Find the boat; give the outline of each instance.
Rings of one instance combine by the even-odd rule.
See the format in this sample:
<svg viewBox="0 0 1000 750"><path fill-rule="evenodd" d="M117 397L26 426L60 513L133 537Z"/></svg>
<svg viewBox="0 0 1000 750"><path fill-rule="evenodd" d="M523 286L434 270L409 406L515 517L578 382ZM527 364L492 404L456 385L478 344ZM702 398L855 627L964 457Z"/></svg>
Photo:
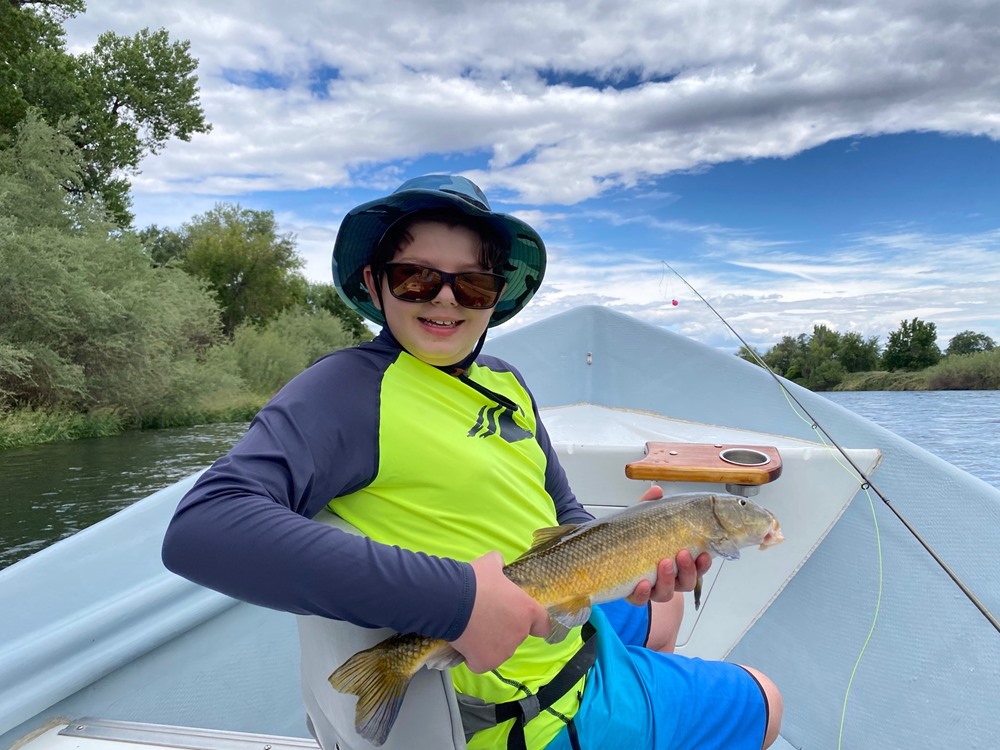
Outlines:
<svg viewBox="0 0 1000 750"><path fill-rule="evenodd" d="M978 748L994 746L1000 665L996 616L1000 609L1000 580L994 560L1000 535L1000 491L860 416L734 356L602 307L584 305L489 340L485 351L514 363L529 383L577 496L597 515L634 503L652 480L670 494L710 489L748 496L778 515L787 541L773 549L745 551L740 561L716 560L705 582L702 607L687 606L677 651L752 665L767 673L782 690L785 708L779 748ZM175 505L194 481L194 475L0 572L0 746L31 750L121 750L122 744L210 750L317 748L306 724L300 680L298 630L309 636L310 620L241 603L172 575L160 563L160 542ZM444 748L426 732L432 724L462 748L446 680L427 670L427 679L412 688L386 747ZM379 633L339 623L344 640L331 643L330 661ZM346 727L340 747L366 747ZM304 665L325 675L338 663Z"/></svg>

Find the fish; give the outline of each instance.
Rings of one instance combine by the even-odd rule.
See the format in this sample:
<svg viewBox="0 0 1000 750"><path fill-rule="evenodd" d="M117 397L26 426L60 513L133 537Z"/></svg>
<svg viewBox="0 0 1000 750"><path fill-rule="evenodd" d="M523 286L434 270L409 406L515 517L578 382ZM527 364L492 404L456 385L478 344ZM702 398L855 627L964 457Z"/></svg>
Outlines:
<svg viewBox="0 0 1000 750"><path fill-rule="evenodd" d="M694 558L703 552L729 559L739 558L741 548L757 545L762 550L784 541L779 522L771 512L744 497L719 493L688 493L643 502L586 523L538 529L528 550L503 568L505 575L548 610L553 628L546 642L555 643L589 619L593 605L627 597L642 579L654 584L658 563L686 548ZM412 633L393 635L376 645L351 656L329 676L329 684L339 692L358 696L355 718L356 732L374 745L383 745L398 715L409 682L420 668L448 669L462 663L465 658L446 641Z"/></svg>

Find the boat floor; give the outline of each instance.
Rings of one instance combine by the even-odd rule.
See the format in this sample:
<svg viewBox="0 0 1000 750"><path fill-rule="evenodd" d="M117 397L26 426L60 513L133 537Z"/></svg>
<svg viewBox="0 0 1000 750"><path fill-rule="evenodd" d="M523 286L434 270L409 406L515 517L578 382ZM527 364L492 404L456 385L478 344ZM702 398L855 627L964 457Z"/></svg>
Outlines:
<svg viewBox="0 0 1000 750"><path fill-rule="evenodd" d="M318 750L318 744L311 739L178 726L88 718L71 721L61 721L51 724L23 742L16 743L10 750L122 750L122 743L138 748L153 747L180 750ZM777 750L795 750L791 744L780 737L771 747Z"/></svg>

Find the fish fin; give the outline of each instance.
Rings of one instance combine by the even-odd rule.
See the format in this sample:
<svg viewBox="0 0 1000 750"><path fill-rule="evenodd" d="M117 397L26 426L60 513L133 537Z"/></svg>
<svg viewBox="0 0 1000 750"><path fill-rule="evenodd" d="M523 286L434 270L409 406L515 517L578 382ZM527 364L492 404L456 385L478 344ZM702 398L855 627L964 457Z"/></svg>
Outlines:
<svg viewBox="0 0 1000 750"><path fill-rule="evenodd" d="M390 668L387 648L380 644L372 648L356 653L333 672L328 679L332 687L340 692L358 696L355 714L355 726L357 733L375 745L383 745L397 717L412 675Z"/></svg>
<svg viewBox="0 0 1000 750"><path fill-rule="evenodd" d="M583 625L590 619L591 611L591 599L587 596L582 596L560 602L548 608L550 619L556 622L562 628L567 630Z"/></svg>
<svg viewBox="0 0 1000 750"><path fill-rule="evenodd" d="M701 602L702 586L703 584L702 575L697 576L695 585L693 591L694 599L694 603L695 611L699 609Z"/></svg>
<svg viewBox="0 0 1000 750"><path fill-rule="evenodd" d="M431 654L425 662L425 666L429 668L443 671L455 667L464 662L464 656L450 645L447 644Z"/></svg>
<svg viewBox="0 0 1000 750"><path fill-rule="evenodd" d="M716 554L726 559L733 560L740 558L740 549L736 542L728 538L722 538L724 539L711 541L709 545L712 551Z"/></svg>
<svg viewBox="0 0 1000 750"><path fill-rule="evenodd" d="M570 632L571 628L550 616L551 630L550 635L543 640L550 645L553 645L562 642Z"/></svg>
<svg viewBox="0 0 1000 750"><path fill-rule="evenodd" d="M567 535L578 528L580 524L565 524L559 526L538 528L533 534L532 544L517 560L553 546L561 540Z"/></svg>

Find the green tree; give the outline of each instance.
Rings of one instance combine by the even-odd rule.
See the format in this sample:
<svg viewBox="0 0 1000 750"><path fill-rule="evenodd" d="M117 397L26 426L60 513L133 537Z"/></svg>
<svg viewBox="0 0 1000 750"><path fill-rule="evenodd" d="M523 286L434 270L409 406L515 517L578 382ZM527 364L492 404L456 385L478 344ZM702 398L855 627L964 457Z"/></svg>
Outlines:
<svg viewBox="0 0 1000 750"><path fill-rule="evenodd" d="M963 355L972 354L985 351L992 351L996 345L993 339L986 334L974 332L970 330L966 330L957 334L949 340L949 344L945 353L949 356L954 355Z"/></svg>
<svg viewBox="0 0 1000 750"><path fill-rule="evenodd" d="M128 176L135 173L143 157L159 151L172 137L187 141L196 133L209 131L198 97L196 66L187 42L171 42L167 31L143 29L130 37L108 32L101 34L93 50L75 57L65 50L63 20L84 10L83 0L0 3L0 38L6 65L0 66L0 139L9 139L30 108L38 109L45 121L68 135L86 158L78 181L63 186L76 197L98 196L120 226L131 224Z"/></svg>
<svg viewBox="0 0 1000 750"><path fill-rule="evenodd" d="M901 370L920 370L938 363L943 357L936 343L937 333L935 323L922 321L915 317L910 321L902 320L899 329L890 333L882 359L884 367L890 371Z"/></svg>
<svg viewBox="0 0 1000 750"><path fill-rule="evenodd" d="M354 338L354 344L369 340L373 337L370 330L365 324L364 318L346 305L332 284L309 283L305 291L304 305L309 310L315 312L322 310L327 311L340 321L345 331Z"/></svg>
<svg viewBox="0 0 1000 750"><path fill-rule="evenodd" d="M839 360L847 372L866 372L878 369L881 363L878 342L878 337L863 338L860 333L852 331L841 335L837 355Z"/></svg>
<svg viewBox="0 0 1000 750"><path fill-rule="evenodd" d="M775 372L799 384L815 390L829 389L841 382L848 372L874 370L879 364L877 337L865 339L855 332L842 335L824 325L815 325L811 335L801 334L797 337L786 336L777 344L762 355L764 362ZM741 347L737 355L752 362L756 361L745 347Z"/></svg>
<svg viewBox="0 0 1000 750"><path fill-rule="evenodd" d="M797 337L784 336L779 343L765 353L764 360L775 372L792 380L798 376L798 362L802 359L804 351L808 343L805 335L801 334Z"/></svg>
<svg viewBox="0 0 1000 750"><path fill-rule="evenodd" d="M189 237L182 233L168 228L161 229L154 224L137 232L138 238L154 266L165 266L172 262L180 262L190 243Z"/></svg>
<svg viewBox="0 0 1000 750"><path fill-rule="evenodd" d="M79 98L78 83L72 67L72 57L65 53L63 22L84 10L84 0L38 3L9 0L0 4L0 134L11 135L17 125L26 116L29 106L40 106L40 102L49 102L53 107L70 109L64 103Z"/></svg>
<svg viewBox="0 0 1000 750"><path fill-rule="evenodd" d="M846 373L844 366L838 359L837 354L840 344L840 335L823 324L815 325L806 345L802 350L796 363L798 367L798 375L795 380L805 387L816 390L827 390L841 381Z"/></svg>
<svg viewBox="0 0 1000 750"><path fill-rule="evenodd" d="M10 147L0 151L0 316L0 407L54 407L80 411L105 408L121 415L128 424L140 424L148 414L181 405L191 398L200 359L221 336L217 306L201 284L176 268L153 268L133 233L121 233L87 202L69 202L58 184L79 179L78 152L67 139L39 119L30 115L18 128Z"/></svg>
<svg viewBox="0 0 1000 750"><path fill-rule="evenodd" d="M252 392L268 398L316 359L332 351L354 345L357 341L352 335L345 331L339 320L325 310L313 312L298 307L285 310L263 325L241 325L236 331L232 341L214 351L212 356L233 362L236 370ZM235 369L230 365L226 365L226 370Z"/></svg>
<svg viewBox="0 0 1000 750"><path fill-rule="evenodd" d="M305 264L295 249L295 240L292 234L279 235L273 212L244 209L234 204L217 204L215 208L194 218L180 230L186 246L180 265L186 272L205 281L214 294L222 311L223 330L229 338L242 323L260 324L274 318L277 314L301 301L305 295L306 281L297 271Z"/></svg>

